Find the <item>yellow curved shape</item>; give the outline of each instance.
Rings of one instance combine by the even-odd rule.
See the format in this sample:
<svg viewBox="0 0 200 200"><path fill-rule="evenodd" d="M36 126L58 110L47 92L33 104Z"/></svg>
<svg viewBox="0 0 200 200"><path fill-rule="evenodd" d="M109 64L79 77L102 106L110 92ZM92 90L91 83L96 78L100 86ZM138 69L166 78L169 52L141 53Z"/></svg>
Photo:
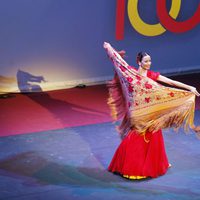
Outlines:
<svg viewBox="0 0 200 200"><path fill-rule="evenodd" d="M156 36L161 34L165 32L166 30L160 23L151 25L144 22L140 17L138 11L138 0L128 0L128 14L130 22L137 32L138 32L143 35L148 36ZM172 2L169 14L173 19L176 19L179 13L181 5L181 0L172 0Z"/></svg>

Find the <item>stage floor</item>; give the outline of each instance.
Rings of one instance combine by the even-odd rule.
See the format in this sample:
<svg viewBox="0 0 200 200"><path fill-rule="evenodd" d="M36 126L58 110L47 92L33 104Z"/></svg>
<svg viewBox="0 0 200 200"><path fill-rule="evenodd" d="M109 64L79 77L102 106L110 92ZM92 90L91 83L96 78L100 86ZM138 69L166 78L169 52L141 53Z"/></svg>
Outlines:
<svg viewBox="0 0 200 200"><path fill-rule="evenodd" d="M106 170L116 149L120 142L119 137L112 122L103 123L41 132L4 137L0 137L0 200L23 200L46 199L50 200L59 199L65 199L70 200L75 199L88 200L98 199L96 200L125 199L143 199L157 200L163 199L178 200L176 199L188 200L192 199L195 200L199 199L200 193L200 172L199 168L200 164L200 141L195 135L190 133L187 135L183 133L181 128L177 134L171 129L164 131L165 144L169 160L172 166L166 174L157 178L140 181L132 181L113 174ZM197 120L200 120L200 111L196 111Z"/></svg>
<svg viewBox="0 0 200 200"><path fill-rule="evenodd" d="M166 149L169 161L172 165L166 174L155 179L151 179L140 181L132 181L113 174L106 170L116 149L120 142L120 139L110 116L110 112L106 102L108 93L105 85L98 85L81 89L79 88L41 93L25 94L10 94L5 98L0 98L0 179L0 200L33 200L37 199L60 200L64 199L69 200L91 200L129 199L172 200L178 199L187 200L200 200L200 141L191 131L186 135L181 128L177 134L171 129L163 131ZM200 91L199 79L199 75L189 75L181 77L174 77L174 80L179 80L186 83L191 83ZM196 103L195 120L195 124L200 124L200 98L197 98Z"/></svg>

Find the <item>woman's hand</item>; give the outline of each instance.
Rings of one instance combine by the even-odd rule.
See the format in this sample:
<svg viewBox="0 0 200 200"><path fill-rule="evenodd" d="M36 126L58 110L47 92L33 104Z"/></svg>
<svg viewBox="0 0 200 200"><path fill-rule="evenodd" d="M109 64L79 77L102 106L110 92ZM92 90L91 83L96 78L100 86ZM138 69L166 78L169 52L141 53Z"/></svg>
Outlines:
<svg viewBox="0 0 200 200"><path fill-rule="evenodd" d="M190 89L190 91L194 93L195 95L200 96L200 95L196 89L195 87L191 86Z"/></svg>
<svg viewBox="0 0 200 200"><path fill-rule="evenodd" d="M104 48L107 49L112 46L108 43L106 42L104 42L103 45Z"/></svg>

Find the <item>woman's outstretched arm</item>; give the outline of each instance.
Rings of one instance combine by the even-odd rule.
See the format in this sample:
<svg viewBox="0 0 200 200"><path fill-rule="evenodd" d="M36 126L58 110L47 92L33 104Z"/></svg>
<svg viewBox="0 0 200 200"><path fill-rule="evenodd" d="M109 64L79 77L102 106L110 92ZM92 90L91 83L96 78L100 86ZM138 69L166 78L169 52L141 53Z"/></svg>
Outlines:
<svg viewBox="0 0 200 200"><path fill-rule="evenodd" d="M161 82L166 83L172 86L177 86L175 87L183 88L189 90L195 94L195 95L200 96L199 92L197 91L195 87L182 83L178 81L175 81L171 79L161 75L160 74L157 80Z"/></svg>
<svg viewBox="0 0 200 200"><path fill-rule="evenodd" d="M121 51L119 52L114 49L108 42L104 42L103 47L107 50L108 56L114 61L112 62L117 62L118 64L123 66L125 67L129 66L128 65L124 59L122 58L125 56L123 56L125 53L125 51Z"/></svg>

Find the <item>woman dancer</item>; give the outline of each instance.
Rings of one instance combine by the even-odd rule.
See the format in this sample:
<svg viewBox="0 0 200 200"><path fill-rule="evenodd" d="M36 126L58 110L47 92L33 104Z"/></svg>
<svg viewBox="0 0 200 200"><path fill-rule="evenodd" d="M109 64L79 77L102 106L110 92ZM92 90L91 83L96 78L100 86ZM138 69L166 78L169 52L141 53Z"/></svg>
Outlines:
<svg viewBox="0 0 200 200"><path fill-rule="evenodd" d="M163 76L158 72L150 71L151 63L151 56L145 52L138 53L137 58L138 69L130 66L122 59L125 55L125 51L117 52L112 48L110 44L105 42L104 47L115 66L115 77L109 87L110 97L109 102L108 102L115 112L116 115L123 115L123 120L119 130L123 138L113 157L108 169L111 172L117 173L126 178L133 179L141 179L149 177L155 178L166 173L167 169L172 166L168 161L164 144L161 127L165 128L175 124L179 127L183 122L186 116L192 118L189 113L189 111L184 115L182 111L177 114L175 111L166 106L166 99L163 105L167 107L164 111L159 108L164 106L156 107L159 111L149 111L148 104L152 102L152 107L154 106L153 97L161 103L161 98L165 98L162 95L150 96L151 92L155 94L157 85L154 86L149 79L162 82L174 86L186 89L198 96L200 95L197 91L195 87L173 80ZM130 116L131 111L130 110L138 106L142 102L136 98L142 95L146 95L143 105L146 104L146 108L147 113L143 114L140 118L132 120ZM144 128L148 122L145 118L148 112L153 112L148 120L151 121L155 120L155 123L147 126L146 129ZM170 100L177 96L176 91L171 91L167 88L169 94L167 98L171 98ZM191 107L185 107L177 105L177 110L182 109L191 110ZM147 123L144 125L136 126L143 120ZM183 91L177 91L181 99L182 98ZM194 98L188 105L194 105ZM128 106L129 112L124 112ZM145 79L144 83L142 86L142 79ZM137 109L133 112L136 114L138 110ZM146 81L145 77L149 77ZM131 96L134 92L135 96ZM166 94L166 88L164 88L165 92Z"/></svg>

